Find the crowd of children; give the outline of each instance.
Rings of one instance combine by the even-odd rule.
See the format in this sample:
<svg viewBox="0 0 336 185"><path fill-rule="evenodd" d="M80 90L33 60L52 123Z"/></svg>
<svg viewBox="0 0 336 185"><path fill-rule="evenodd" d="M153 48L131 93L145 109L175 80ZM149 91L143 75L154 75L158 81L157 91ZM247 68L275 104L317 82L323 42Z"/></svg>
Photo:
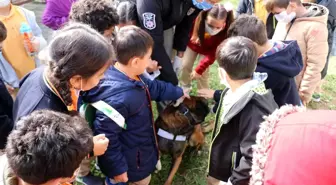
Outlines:
<svg viewBox="0 0 336 185"><path fill-rule="evenodd" d="M334 126L330 113L319 112L315 114L324 116L326 120L307 119L291 129L287 122L314 115L316 112L298 113L285 117L293 112L303 112L325 76L336 23L335 9L336 3L322 1L308 3L297 0L279 0L253 1L241 0L235 18L232 8L215 0L189 0L162 5L163 9L158 9L152 0L129 0L118 2L103 0L70 0L63 4L57 1L48 1L42 22L56 31L47 45L32 11L11 4L9 0L0 0L0 162L0 184L9 185L64 185L76 181L88 185L120 184L149 185L152 173L161 165L152 102L179 101L188 98L192 80L198 80L198 95L216 101L213 110L216 114L210 146L207 185L289 184L295 180L295 184L327 184L335 181L329 172L319 181L315 179L309 182L307 175L299 175L297 165L307 166L317 150L303 160L290 156L293 146L301 147L303 152L309 153L309 141L304 137L306 133L319 140L314 143L325 142L331 143L335 139ZM218 60L218 74L225 90L210 90L208 67ZM176 49L176 57L183 57L180 83L181 87L177 86L177 81L170 58L172 48ZM23 38L21 26L27 24L31 32L29 43ZM330 145L319 145L321 149L330 160L334 159ZM165 30L174 35L175 25L175 36L169 35L171 49L163 48L166 44ZM41 66L37 54L43 48L45 65ZM161 70L160 80L153 79L152 73ZM25 49L32 44L34 54L30 55ZM285 145L295 137L298 141L290 146ZM200 61L193 71L194 63L199 55ZM332 161L325 169L334 170ZM308 170L312 176L320 170ZM283 178L286 170L290 170L290 174ZM272 146L270 138L276 138ZM288 166L285 159L291 159ZM319 160L313 160L318 167ZM319 134L328 136L318 138ZM273 160L266 160L270 155Z"/></svg>

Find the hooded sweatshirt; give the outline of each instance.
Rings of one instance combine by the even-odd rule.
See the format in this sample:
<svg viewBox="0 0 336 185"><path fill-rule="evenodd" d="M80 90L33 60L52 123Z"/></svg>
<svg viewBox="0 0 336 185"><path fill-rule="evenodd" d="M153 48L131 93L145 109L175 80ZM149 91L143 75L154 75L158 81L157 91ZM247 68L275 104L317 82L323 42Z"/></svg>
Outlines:
<svg viewBox="0 0 336 185"><path fill-rule="evenodd" d="M268 78L266 79L265 84L266 88L272 90L275 100L279 107L286 104L300 105L300 100L294 78L296 76L301 72L302 68L302 59L301 52L298 45L296 41L289 41L281 42L272 42L274 47L265 53L263 56L259 57L256 72L265 72L268 74Z"/></svg>
<svg viewBox="0 0 336 185"><path fill-rule="evenodd" d="M323 110L307 111L303 108L291 106L284 106L265 119L265 121L260 125L260 129L257 135L256 144L253 148L253 161L251 175L250 185L332 185L336 184L336 159L335 155L336 135L336 126L335 117L336 111Z"/></svg>
<svg viewBox="0 0 336 185"><path fill-rule="evenodd" d="M250 177L249 172L251 169L252 151L252 147L255 143L255 138L259 128L259 123L263 121L263 117L270 114L278 107L275 102L271 91L267 90L266 89L263 82L266 74L255 73L253 79L245 83L234 92L229 89L224 90L219 106L219 110L216 115L215 126L213 133L210 149L210 156L208 172L211 177L223 181L228 181L234 185L247 185Z"/></svg>
<svg viewBox="0 0 336 185"><path fill-rule="evenodd" d="M308 104L314 92L321 79L321 72L325 65L328 53L328 41L327 43L328 35L327 22L329 10L326 7L315 4L309 3L302 3L309 10L307 15L295 19L295 20L288 24L281 22L278 23L272 40L297 40L298 44L300 48L303 60L303 69L300 74L296 76L296 83L299 91L299 95L304 104Z"/></svg>

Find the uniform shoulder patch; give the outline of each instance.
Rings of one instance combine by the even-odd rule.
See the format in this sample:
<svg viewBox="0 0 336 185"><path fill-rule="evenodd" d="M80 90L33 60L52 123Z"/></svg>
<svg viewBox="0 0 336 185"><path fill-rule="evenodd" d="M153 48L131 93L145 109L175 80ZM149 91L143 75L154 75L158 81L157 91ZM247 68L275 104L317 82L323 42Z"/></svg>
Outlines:
<svg viewBox="0 0 336 185"><path fill-rule="evenodd" d="M156 27L155 15L156 16L154 13L146 12L142 14L143 18L143 24L146 29L151 30L155 29Z"/></svg>

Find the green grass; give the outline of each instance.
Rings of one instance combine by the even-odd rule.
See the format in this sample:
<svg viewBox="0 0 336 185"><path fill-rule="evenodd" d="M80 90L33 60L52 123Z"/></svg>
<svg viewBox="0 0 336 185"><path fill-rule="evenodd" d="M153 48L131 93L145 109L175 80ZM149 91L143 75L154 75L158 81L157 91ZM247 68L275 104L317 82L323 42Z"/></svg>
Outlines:
<svg viewBox="0 0 336 185"><path fill-rule="evenodd" d="M185 152L181 165L177 173L174 178L173 185L206 185L207 166L208 160L209 151L209 146L211 138L211 134L206 135L206 145L204 146L200 155L190 149ZM309 106L310 109L331 109L336 110L336 57L333 57L330 62L328 74L322 87L323 88L323 92L320 103L310 103ZM168 176L171 164L171 158L167 155L163 155L161 158L162 166L162 170L159 172L152 175L151 185L163 185ZM210 71L210 87L213 89L222 89L223 87L219 82L219 78L217 72L218 65L216 63L211 66ZM214 114L210 114L206 120L210 121L214 119ZM196 85L197 84L193 83L193 89L192 94L195 94L196 90Z"/></svg>

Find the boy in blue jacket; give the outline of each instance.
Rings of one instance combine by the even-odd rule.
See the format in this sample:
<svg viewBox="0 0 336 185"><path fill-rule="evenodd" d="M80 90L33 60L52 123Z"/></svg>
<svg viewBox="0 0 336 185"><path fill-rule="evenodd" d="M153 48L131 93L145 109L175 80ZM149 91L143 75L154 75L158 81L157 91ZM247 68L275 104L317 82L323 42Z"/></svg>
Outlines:
<svg viewBox="0 0 336 185"><path fill-rule="evenodd" d="M110 67L101 81L97 88L83 94L83 101L87 103L103 102L113 108L111 112L102 112L97 110L93 124L94 134L105 134L110 141L108 148L105 154L98 158L99 167L104 174L108 177L107 184L125 182L130 184L149 185L151 173L155 170L159 155L156 138L151 101L175 100L188 95L184 94L182 89L171 84L155 80L151 81L141 75L145 70L151 60L153 41L149 34L137 27L133 26L125 26L117 34L115 41L115 49L117 58L117 62L114 67Z"/></svg>

